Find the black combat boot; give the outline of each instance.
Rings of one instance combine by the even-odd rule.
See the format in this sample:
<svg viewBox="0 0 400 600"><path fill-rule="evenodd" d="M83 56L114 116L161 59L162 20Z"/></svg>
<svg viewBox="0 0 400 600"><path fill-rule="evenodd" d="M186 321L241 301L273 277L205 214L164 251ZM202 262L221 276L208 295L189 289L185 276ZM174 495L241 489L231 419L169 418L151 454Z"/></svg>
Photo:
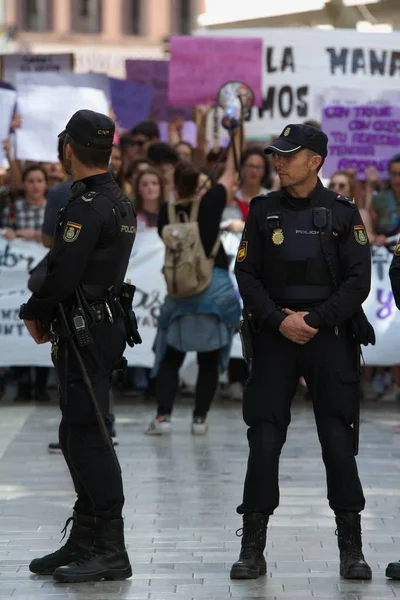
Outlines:
<svg viewBox="0 0 400 600"><path fill-rule="evenodd" d="M393 562L388 564L387 568L385 573L386 577L393 579L398 580L400 579L400 561L396 562Z"/></svg>
<svg viewBox="0 0 400 600"><path fill-rule="evenodd" d="M264 552L266 541L267 528L269 516L262 513L248 513L243 515L243 524L241 550L239 560L232 566L230 574L231 579L255 579L262 575L266 575L266 561L264 556Z"/></svg>
<svg viewBox="0 0 400 600"><path fill-rule="evenodd" d="M346 579L369 580L373 577L369 566L366 562L362 551L361 528L361 522L360 515L356 513L341 513L336 515L338 542L340 553L340 575Z"/></svg>
<svg viewBox="0 0 400 600"><path fill-rule="evenodd" d="M53 576L56 581L65 583L99 581L103 579L110 580L120 580L129 578L132 574L132 570L126 550L124 538L124 527L123 518L112 520L104 520L98 519L95 532L95 538L93 546L84 556L65 566L60 567L54 571Z"/></svg>
<svg viewBox="0 0 400 600"><path fill-rule="evenodd" d="M63 530L64 535L69 524L72 520L72 528L68 539L64 546L55 552L38 559L34 559L29 566L30 572L41 575L52 575L57 568L68 564L76 560L79 556L83 556L92 546L94 541L94 536L95 520L93 516L80 515L74 511L73 517L68 519Z"/></svg>

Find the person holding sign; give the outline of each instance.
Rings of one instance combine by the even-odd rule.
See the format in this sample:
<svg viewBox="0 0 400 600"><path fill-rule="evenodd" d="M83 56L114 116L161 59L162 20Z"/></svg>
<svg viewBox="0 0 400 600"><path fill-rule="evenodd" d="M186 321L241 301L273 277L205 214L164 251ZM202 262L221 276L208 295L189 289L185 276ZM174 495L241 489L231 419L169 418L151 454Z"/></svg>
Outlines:
<svg viewBox="0 0 400 600"><path fill-rule="evenodd" d="M268 522L279 503L278 473L280 456L290 421L290 406L300 377L304 375L312 400L327 475L329 505L335 513L340 553L340 574L347 579L371 579L371 570L364 558L362 550L360 512L364 509L365 501L356 466L357 432L352 428L358 417L360 389L358 343L374 342L365 318L355 319L370 290L371 268L370 250L367 235L356 205L348 198L326 189L317 176L327 154L327 136L319 129L305 125L289 125L265 152L273 155L282 190L253 198L236 259L235 272L244 305L244 317L251 330L251 375L244 394L243 413L248 429L250 452L242 504L236 510L244 517L241 555L231 570L231 579L256 578L267 573L264 552ZM353 330L361 322L359 339L355 339Z"/></svg>

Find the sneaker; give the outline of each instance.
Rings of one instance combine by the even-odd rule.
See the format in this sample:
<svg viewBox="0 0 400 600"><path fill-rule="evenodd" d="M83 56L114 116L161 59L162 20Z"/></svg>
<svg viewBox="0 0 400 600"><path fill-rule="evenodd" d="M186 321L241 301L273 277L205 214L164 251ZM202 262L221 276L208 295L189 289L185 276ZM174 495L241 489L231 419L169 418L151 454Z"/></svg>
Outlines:
<svg viewBox="0 0 400 600"><path fill-rule="evenodd" d="M239 382L235 382L229 385L230 392L230 396L233 401L238 401L238 402L243 400L243 385Z"/></svg>
<svg viewBox="0 0 400 600"><path fill-rule="evenodd" d="M194 417L192 422L192 426L191 428L192 434L198 436L203 436L207 434L208 428L205 417Z"/></svg>
<svg viewBox="0 0 400 600"><path fill-rule="evenodd" d="M171 421L169 415L160 420L156 417L151 421L148 427L145 431L145 435L166 435L171 433Z"/></svg>
<svg viewBox="0 0 400 600"><path fill-rule="evenodd" d="M62 453L62 450L60 445L59 442L54 442L56 443L49 443L48 445L48 449L49 453Z"/></svg>

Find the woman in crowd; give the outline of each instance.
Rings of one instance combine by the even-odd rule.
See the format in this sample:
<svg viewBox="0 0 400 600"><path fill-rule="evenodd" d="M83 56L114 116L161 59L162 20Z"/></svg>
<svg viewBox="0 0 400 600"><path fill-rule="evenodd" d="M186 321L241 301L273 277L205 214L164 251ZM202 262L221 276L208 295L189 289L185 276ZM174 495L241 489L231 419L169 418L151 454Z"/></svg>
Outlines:
<svg viewBox="0 0 400 600"><path fill-rule="evenodd" d="M41 165L31 165L22 172L23 192L23 197L13 199L3 210L2 222L4 229L4 235L6 239L13 240L17 237L27 240L41 242L41 229L44 218L46 203L46 196L48 181L46 172ZM17 367L13 370L17 379L18 391L14 401L30 401L33 388L35 401L48 401L49 397L46 390L49 369L44 367L36 367L35 372L35 381L32 387L30 367Z"/></svg>
<svg viewBox="0 0 400 600"><path fill-rule="evenodd" d="M157 376L156 393L158 407L156 416L151 422L146 432L152 436L171 433L171 415L179 383L179 371L187 351L196 351L199 369L196 385L192 429L193 435L204 435L207 430L206 418L218 385L219 373L227 368L233 335L239 326L240 308L228 271L228 259L222 246L217 244L222 213L226 205L227 195L233 184L235 176L235 171L232 152L230 152L225 171L218 183L201 198L199 208L198 220L200 239L207 257L215 255L211 284L205 291L187 298L172 299L168 294L161 308L155 345L156 358L154 371ZM199 178L199 171L191 165L180 163L174 172L175 192L180 211L189 216L193 202L198 202ZM164 204L160 213L158 228L161 237L164 227L169 223L168 212L168 205Z"/></svg>
<svg viewBox="0 0 400 600"><path fill-rule="evenodd" d="M164 187L163 180L159 172L153 168L149 167L145 170L140 171L136 179L134 193L135 203L135 207L137 214L138 232L153 227L157 227L158 218L161 207L165 201L164 194Z"/></svg>
<svg viewBox="0 0 400 600"><path fill-rule="evenodd" d="M23 190L23 196L11 201L3 210L2 220L2 224L5 229L3 234L5 238L11 240L18 237L29 240L41 241L41 229L44 218L46 203L46 195L48 184L47 174L43 167L37 164L33 164L26 168L22 174Z"/></svg>
<svg viewBox="0 0 400 600"><path fill-rule="evenodd" d="M188 142L184 141L179 141L174 147L180 161L193 163L194 157L194 149L192 145Z"/></svg>
<svg viewBox="0 0 400 600"><path fill-rule="evenodd" d="M126 179L129 183L132 189L132 199L134 200L135 191L136 185L136 180L141 171L147 170L151 166L150 162L146 159L137 159L131 162L126 171L125 176Z"/></svg>
<svg viewBox="0 0 400 600"><path fill-rule="evenodd" d="M365 206L365 198L356 195L356 182L353 176L349 173L345 171L336 171L331 177L329 185L329 189L336 192L339 195L346 196L355 201L359 209L360 214L363 220L370 242L373 243L375 238L371 219L369 211Z"/></svg>
<svg viewBox="0 0 400 600"><path fill-rule="evenodd" d="M254 147L248 149L242 154L240 166L241 170L240 173L241 179L240 186L236 194L236 199L242 211L243 220L246 220L248 214L250 201L257 195L266 193L270 190L265 187L265 181L270 179L271 169L268 159L261 148Z"/></svg>

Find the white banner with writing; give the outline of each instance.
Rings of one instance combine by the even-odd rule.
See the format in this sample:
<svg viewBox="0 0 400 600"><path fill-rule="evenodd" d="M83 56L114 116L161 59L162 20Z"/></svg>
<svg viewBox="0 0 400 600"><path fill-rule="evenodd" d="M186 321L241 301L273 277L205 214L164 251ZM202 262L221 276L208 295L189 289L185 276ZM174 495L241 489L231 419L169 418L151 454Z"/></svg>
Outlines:
<svg viewBox="0 0 400 600"><path fill-rule="evenodd" d="M19 306L29 298L30 294L26 287L29 270L45 256L46 250L38 244L19 240L10 243L0 237L0 366L17 366L22 365L45 366L50 364L50 345L37 346L30 337L18 317ZM143 341L142 345L127 349L125 354L131 366L153 367L154 358L152 347L155 335L159 310L165 295L165 283L161 272L164 256L164 247L155 230L149 230L137 237L129 265L127 275L137 287L134 304L140 331ZM364 306L366 312L376 331L377 341L376 347L363 348L366 363L370 365L391 365L400 363L400 313L395 307L388 274L392 256L385 248L373 247L373 269L371 293ZM236 335L232 350L232 356L241 357L240 341ZM235 244L232 238L225 240L229 254L233 257Z"/></svg>
<svg viewBox="0 0 400 600"><path fill-rule="evenodd" d="M280 133L287 124L303 122L310 119L320 120L323 104L353 104L382 102L388 104L400 104L400 31L387 34L363 33L348 29L321 30L313 28L267 28L262 29L233 29L200 31L196 34L223 37L249 37L264 38L262 65L263 106L260 110L253 107L252 120L246 124L246 134L253 139L265 139L269 134Z"/></svg>

